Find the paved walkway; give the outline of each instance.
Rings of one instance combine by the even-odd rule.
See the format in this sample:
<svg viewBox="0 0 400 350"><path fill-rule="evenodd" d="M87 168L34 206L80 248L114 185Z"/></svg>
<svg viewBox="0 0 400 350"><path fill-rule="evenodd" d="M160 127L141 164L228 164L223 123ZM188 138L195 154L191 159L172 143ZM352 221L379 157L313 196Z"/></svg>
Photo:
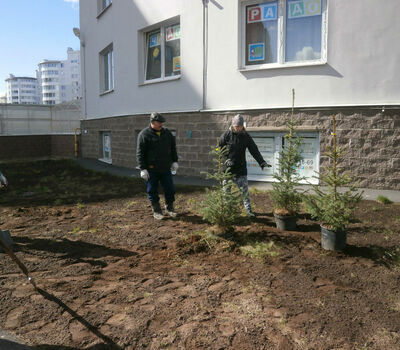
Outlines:
<svg viewBox="0 0 400 350"><path fill-rule="evenodd" d="M116 166L93 159L76 159L76 162L83 167L86 168L98 171L106 171L114 175L132 177L139 177L139 170L135 169ZM388 190L364 189L359 189L364 191L363 199L374 200L380 195L384 196L394 202L400 202L400 191ZM211 186L214 182L202 178L177 175L173 177L176 184L185 185L207 186ZM268 190L272 188L272 183L249 181L249 187L261 190ZM309 188L309 186L301 186L305 189Z"/></svg>

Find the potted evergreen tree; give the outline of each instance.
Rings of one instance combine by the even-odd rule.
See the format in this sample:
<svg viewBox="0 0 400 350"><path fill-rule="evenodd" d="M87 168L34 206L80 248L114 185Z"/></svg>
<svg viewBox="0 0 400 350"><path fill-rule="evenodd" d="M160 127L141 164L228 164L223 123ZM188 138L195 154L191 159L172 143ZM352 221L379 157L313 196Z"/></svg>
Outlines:
<svg viewBox="0 0 400 350"><path fill-rule="evenodd" d="M320 185L312 185L314 193L309 195L304 198L305 203L309 213L315 218L319 220L321 225L321 244L324 249L329 250L343 250L346 245L346 229L351 219L355 207L362 197L362 193L359 193L351 176L343 171L339 164L345 153L345 149L337 146L336 125L336 119L334 115L332 118L333 130L332 135L333 141L333 145L327 149L326 155L329 159L329 165L325 167L324 171L319 173ZM321 185L326 186L326 188L322 190ZM340 187L343 190L339 191Z"/></svg>
<svg viewBox="0 0 400 350"><path fill-rule="evenodd" d="M233 182L233 175L230 173L229 168L225 168L224 164L228 150L224 147L216 147L210 152L213 156L213 160L215 164L215 169L213 173L206 173L206 178L217 180L217 185L210 189L206 189L206 196L200 205L200 212L203 216L203 219L216 226L221 233L224 233L232 229L233 225L241 214L242 202L243 200L241 192L237 186Z"/></svg>
<svg viewBox="0 0 400 350"><path fill-rule="evenodd" d="M273 183L270 195L273 202L275 222L276 221L277 228L284 230L295 230L297 227L297 215L302 199L302 195L296 189L303 177L301 177L297 171L298 165L302 162L301 149L302 139L297 135L295 128L295 124L293 116L294 104L294 90L292 90L293 97L292 114L291 118L286 121L287 132L285 136L285 144L281 151L278 166L278 171L273 174L276 181Z"/></svg>

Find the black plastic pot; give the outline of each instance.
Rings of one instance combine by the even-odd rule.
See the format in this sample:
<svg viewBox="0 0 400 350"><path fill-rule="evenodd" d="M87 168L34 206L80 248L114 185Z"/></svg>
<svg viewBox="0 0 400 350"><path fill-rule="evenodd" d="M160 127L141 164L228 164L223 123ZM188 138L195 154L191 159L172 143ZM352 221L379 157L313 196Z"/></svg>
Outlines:
<svg viewBox="0 0 400 350"><path fill-rule="evenodd" d="M347 236L345 231L333 231L321 226L321 245L323 249L328 250L335 250L339 251L343 250L346 246L346 240Z"/></svg>
<svg viewBox="0 0 400 350"><path fill-rule="evenodd" d="M297 226L296 220L297 222L297 217L295 216L283 216L275 214L274 214L276 225L278 229L282 230L286 230L291 231L296 230Z"/></svg>

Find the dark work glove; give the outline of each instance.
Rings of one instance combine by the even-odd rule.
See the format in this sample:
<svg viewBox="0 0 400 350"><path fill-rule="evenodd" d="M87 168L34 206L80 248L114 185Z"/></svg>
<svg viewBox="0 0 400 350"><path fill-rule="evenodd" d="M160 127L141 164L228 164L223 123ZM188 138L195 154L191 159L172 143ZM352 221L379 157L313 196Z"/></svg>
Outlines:
<svg viewBox="0 0 400 350"><path fill-rule="evenodd" d="M229 159L228 158L225 162L226 167L230 167L229 168L233 166L233 161Z"/></svg>
<svg viewBox="0 0 400 350"><path fill-rule="evenodd" d="M264 162L260 164L261 169L264 170L265 167L271 167L273 166L267 163L268 162Z"/></svg>

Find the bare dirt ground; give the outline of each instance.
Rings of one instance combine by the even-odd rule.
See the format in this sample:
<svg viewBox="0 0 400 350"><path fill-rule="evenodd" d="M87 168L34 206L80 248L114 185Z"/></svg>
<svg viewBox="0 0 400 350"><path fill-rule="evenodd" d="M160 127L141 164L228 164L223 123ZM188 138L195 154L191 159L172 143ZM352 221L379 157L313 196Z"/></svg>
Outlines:
<svg viewBox="0 0 400 350"><path fill-rule="evenodd" d="M0 228L11 230L16 255L25 263L40 289L35 290L18 268L6 254L0 252L0 328L17 336L35 349L313 349L400 349L400 205L363 201L357 209L356 218L348 231L348 247L343 253L321 250L319 225L305 214L300 217L298 231L286 232L277 230L273 221L271 204L267 193L253 192L252 197L257 218L250 220L244 217L235 232L217 237L197 213L196 206L204 196L202 188L178 187L176 207L180 215L176 218L157 222L152 219L142 182L84 170L67 161L42 161L31 163L2 164L2 170L9 179L10 189L0 192Z"/></svg>

